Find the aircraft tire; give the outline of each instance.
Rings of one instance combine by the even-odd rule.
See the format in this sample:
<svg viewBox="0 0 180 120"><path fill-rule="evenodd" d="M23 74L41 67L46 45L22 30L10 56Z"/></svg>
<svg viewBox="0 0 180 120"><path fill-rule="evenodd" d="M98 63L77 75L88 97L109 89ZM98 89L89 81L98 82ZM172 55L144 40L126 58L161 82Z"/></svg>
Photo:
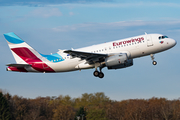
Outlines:
<svg viewBox="0 0 180 120"><path fill-rule="evenodd" d="M98 71L94 71L93 75L96 77L100 76L99 75L99 72Z"/></svg>
<svg viewBox="0 0 180 120"><path fill-rule="evenodd" d="M99 78L103 78L104 76L104 75L101 71L99 74Z"/></svg>
<svg viewBox="0 0 180 120"><path fill-rule="evenodd" d="M157 62L155 61L151 62L154 64L152 65L157 65Z"/></svg>

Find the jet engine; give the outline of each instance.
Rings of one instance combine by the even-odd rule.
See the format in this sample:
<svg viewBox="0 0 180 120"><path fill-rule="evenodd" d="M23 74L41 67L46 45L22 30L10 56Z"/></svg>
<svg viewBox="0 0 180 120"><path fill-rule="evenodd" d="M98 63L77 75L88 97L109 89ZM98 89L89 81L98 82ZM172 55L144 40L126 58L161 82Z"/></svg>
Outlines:
<svg viewBox="0 0 180 120"><path fill-rule="evenodd" d="M126 53L122 53L120 54L111 56L105 59L105 63L108 69L118 69L132 66L133 64L133 59L128 59L127 54Z"/></svg>

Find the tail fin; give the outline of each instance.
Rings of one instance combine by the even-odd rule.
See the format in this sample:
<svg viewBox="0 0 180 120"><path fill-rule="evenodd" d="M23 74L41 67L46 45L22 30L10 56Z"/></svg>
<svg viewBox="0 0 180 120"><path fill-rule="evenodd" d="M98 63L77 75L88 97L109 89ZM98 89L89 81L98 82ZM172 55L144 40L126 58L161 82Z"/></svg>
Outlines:
<svg viewBox="0 0 180 120"><path fill-rule="evenodd" d="M9 64L6 66L10 66L6 69L9 71L30 72L56 72L47 64L51 61L52 62L60 62L65 60L58 54L58 53L50 55L44 55L39 53L30 46L20 38L12 32L10 33L8 33L4 34L4 38L5 37L13 55L15 59L17 64Z"/></svg>
<svg viewBox="0 0 180 120"><path fill-rule="evenodd" d="M4 34L4 36L6 39L8 44L15 59L17 64L26 64L34 61L34 60L38 61L41 56L40 54L25 42L20 38L12 32L10 33L8 33Z"/></svg>

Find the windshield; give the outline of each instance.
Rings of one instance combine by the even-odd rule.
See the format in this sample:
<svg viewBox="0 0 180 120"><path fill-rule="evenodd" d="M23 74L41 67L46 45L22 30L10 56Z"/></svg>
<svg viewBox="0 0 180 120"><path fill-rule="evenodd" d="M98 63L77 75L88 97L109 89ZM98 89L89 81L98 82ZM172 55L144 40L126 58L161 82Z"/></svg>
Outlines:
<svg viewBox="0 0 180 120"><path fill-rule="evenodd" d="M159 39L163 39L168 38L168 36L159 36Z"/></svg>

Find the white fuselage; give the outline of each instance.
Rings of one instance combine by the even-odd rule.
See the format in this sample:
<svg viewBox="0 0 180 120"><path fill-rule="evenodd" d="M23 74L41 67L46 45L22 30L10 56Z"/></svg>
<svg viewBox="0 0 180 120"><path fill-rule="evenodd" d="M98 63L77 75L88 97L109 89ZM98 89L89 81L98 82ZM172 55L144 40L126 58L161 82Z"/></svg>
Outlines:
<svg viewBox="0 0 180 120"><path fill-rule="evenodd" d="M137 36L125 39L119 40L114 41L96 45L94 45L87 47L76 49L74 50L79 51L81 51L91 53L98 53L111 55L112 54L125 53L127 54L129 59L131 59L148 55L153 54L164 51L173 47L176 43L176 41L170 38L167 38L159 39L160 36L164 36L160 34L144 34L146 35ZM86 64L86 61L79 58L73 58L67 54L62 51L59 51L58 54L60 54L65 60L60 62L54 63L48 62L47 64L57 72L64 72L77 70L81 69L85 69L94 68L95 66L96 65L92 65Z"/></svg>

